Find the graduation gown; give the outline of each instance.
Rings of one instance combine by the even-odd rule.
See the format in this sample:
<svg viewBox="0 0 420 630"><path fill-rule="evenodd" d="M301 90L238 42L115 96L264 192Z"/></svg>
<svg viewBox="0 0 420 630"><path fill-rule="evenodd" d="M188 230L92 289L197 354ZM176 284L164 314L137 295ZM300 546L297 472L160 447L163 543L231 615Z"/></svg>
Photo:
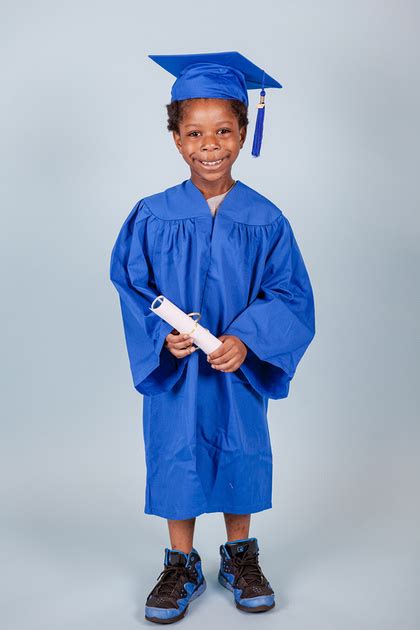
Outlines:
<svg viewBox="0 0 420 630"><path fill-rule="evenodd" d="M227 194L213 217L203 193L189 179L166 190L138 200L123 224L111 253L110 278L118 292L129 359L135 389L143 395L143 430L147 473L144 512L171 519L185 519L207 512L253 513L272 507L272 455L267 417L268 400L285 398L298 364L315 334L314 298L308 273L288 219L274 203L239 180ZM163 344L173 327L150 310L151 302L161 293L187 313L201 312L200 323L215 335L235 335L243 341L248 351L244 362L237 371L224 373L211 367L204 352L200 349L181 359L175 358Z"/></svg>

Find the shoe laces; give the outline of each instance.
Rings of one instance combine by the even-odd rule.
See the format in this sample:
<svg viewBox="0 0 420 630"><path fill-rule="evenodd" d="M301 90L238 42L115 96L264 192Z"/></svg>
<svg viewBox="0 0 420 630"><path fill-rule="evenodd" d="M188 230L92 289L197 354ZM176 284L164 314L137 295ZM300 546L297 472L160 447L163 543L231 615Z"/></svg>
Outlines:
<svg viewBox="0 0 420 630"><path fill-rule="evenodd" d="M177 599L176 595L179 595L186 581L188 581L188 569L184 566L166 566L157 578L160 582L156 585L152 591L153 595L158 595L167 596L174 599ZM182 577L185 577L185 580L181 580Z"/></svg>
<svg viewBox="0 0 420 630"><path fill-rule="evenodd" d="M237 573L235 582L236 584L241 577L246 581L248 586L251 586L257 584L265 584L267 580L263 574L258 562L258 551L252 553L247 550L242 557L240 556L235 556L232 559L233 564L237 569Z"/></svg>

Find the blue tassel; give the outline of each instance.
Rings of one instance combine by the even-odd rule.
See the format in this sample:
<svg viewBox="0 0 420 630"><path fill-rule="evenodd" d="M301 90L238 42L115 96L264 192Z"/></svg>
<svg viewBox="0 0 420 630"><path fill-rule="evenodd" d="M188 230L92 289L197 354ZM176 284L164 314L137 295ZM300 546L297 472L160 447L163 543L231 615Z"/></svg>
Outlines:
<svg viewBox="0 0 420 630"><path fill-rule="evenodd" d="M258 106L258 110L254 134L252 150L252 155L257 158L260 154L261 147L263 134L263 128L265 109L265 105L264 101L265 91L261 89L260 96L260 102Z"/></svg>
<svg viewBox="0 0 420 630"><path fill-rule="evenodd" d="M263 70L262 87L260 94L260 101L257 107L258 109L256 122L253 141L252 154L255 157L259 157L260 153L262 141L265 109L265 98L264 81L265 73Z"/></svg>

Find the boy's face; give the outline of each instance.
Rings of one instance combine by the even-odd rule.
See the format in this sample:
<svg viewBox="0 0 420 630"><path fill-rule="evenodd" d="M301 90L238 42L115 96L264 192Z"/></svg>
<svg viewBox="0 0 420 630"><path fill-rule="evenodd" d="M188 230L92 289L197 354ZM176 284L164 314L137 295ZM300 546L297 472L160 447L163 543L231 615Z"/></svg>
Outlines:
<svg viewBox="0 0 420 630"><path fill-rule="evenodd" d="M246 127L239 128L238 120L230 105L229 101L223 99L213 98L211 99L192 99L184 107L179 133L173 132L174 141L181 154L190 167L192 176L208 182L212 182L230 176L231 169L244 143L246 136Z"/></svg>

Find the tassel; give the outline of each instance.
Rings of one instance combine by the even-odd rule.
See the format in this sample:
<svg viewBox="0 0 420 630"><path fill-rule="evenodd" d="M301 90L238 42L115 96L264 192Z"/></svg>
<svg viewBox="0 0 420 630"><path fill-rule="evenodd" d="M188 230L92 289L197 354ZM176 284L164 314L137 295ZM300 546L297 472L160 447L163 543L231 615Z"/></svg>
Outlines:
<svg viewBox="0 0 420 630"><path fill-rule="evenodd" d="M264 82L265 72L263 71L262 85L260 93L260 101L257 107L258 110L254 134L252 150L252 155L257 158L260 154L263 134L263 130L265 109L265 97Z"/></svg>

